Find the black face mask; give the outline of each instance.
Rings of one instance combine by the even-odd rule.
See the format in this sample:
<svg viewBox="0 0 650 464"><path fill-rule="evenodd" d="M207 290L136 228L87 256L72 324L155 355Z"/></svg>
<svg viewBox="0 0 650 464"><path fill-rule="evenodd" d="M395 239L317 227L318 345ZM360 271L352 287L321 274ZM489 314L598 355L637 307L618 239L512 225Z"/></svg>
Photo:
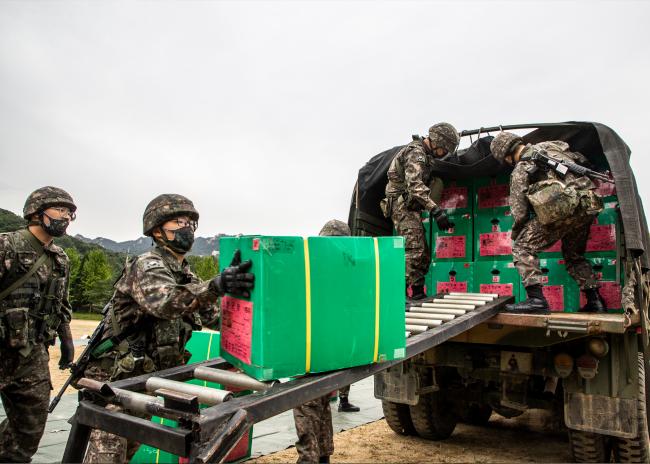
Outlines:
<svg viewBox="0 0 650 464"><path fill-rule="evenodd" d="M40 219L40 223L42 227L50 236L55 237L60 237L64 235L68 226L70 222L68 219L54 219L46 214L44 212ZM49 224L45 224L43 216L47 216L49 220Z"/></svg>
<svg viewBox="0 0 650 464"><path fill-rule="evenodd" d="M166 235L165 230L162 230L162 238L166 245L174 251L183 254L188 252L192 247L194 240L194 232L191 227L187 226L173 231L174 235L174 240L168 240Z"/></svg>

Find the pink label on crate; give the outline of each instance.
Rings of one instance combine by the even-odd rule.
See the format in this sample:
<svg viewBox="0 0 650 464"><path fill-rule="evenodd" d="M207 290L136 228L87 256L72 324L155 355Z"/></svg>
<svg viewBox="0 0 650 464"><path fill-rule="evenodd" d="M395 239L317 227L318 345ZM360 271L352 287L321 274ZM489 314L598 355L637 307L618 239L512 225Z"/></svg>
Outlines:
<svg viewBox="0 0 650 464"><path fill-rule="evenodd" d="M467 208L468 204L468 191L467 187L456 187L452 186L443 189L441 197L440 208L446 209Z"/></svg>
<svg viewBox="0 0 650 464"><path fill-rule="evenodd" d="M560 240L556 242L550 247L543 251L548 252L561 252L562 241Z"/></svg>
<svg viewBox="0 0 650 464"><path fill-rule="evenodd" d="M591 225L590 232L586 250L587 252L598 251L607 251L616 249L616 233L614 224L607 225Z"/></svg>
<svg viewBox="0 0 650 464"><path fill-rule="evenodd" d="M451 281L449 282L437 282L437 293L461 292L467 292L467 281L460 282L456 281Z"/></svg>
<svg viewBox="0 0 650 464"><path fill-rule="evenodd" d="M603 182L598 180L594 180L595 185L597 186L596 193L602 197L612 196L616 194L616 189L615 184L611 183Z"/></svg>
<svg viewBox="0 0 650 464"><path fill-rule="evenodd" d="M497 294L500 296L509 296L513 295L513 283L508 283L506 284L480 284L479 291L481 293L490 293Z"/></svg>
<svg viewBox="0 0 650 464"><path fill-rule="evenodd" d="M619 309L622 307L621 300L621 286L617 282L609 281L601 281L600 284L599 293L605 301L607 309ZM583 292L580 292L580 308L586 304L586 298Z"/></svg>
<svg viewBox="0 0 650 464"><path fill-rule="evenodd" d="M222 323L221 326L221 345L223 349L247 364L251 364L252 322L253 303L228 296L223 296L221 302Z"/></svg>
<svg viewBox="0 0 650 464"><path fill-rule="evenodd" d="M509 206L509 184L496 184L478 188L478 207L482 209L485 208L489 208Z"/></svg>
<svg viewBox="0 0 650 464"><path fill-rule="evenodd" d="M542 290L544 296L547 300L551 311L564 311L564 289L563 285L551 285L549 286L543 286Z"/></svg>
<svg viewBox="0 0 650 464"><path fill-rule="evenodd" d="M436 258L462 258L466 256L466 237L463 235L459 236L438 236L436 240Z"/></svg>
<svg viewBox="0 0 650 464"><path fill-rule="evenodd" d="M479 244L480 256L510 255L512 253L511 232L496 232L480 234Z"/></svg>

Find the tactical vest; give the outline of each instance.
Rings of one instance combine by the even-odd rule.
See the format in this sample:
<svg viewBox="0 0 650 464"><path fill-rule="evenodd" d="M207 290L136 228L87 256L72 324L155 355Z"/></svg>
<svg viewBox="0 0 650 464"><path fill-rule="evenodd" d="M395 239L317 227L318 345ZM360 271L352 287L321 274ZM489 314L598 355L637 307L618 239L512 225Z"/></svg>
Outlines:
<svg viewBox="0 0 650 464"><path fill-rule="evenodd" d="M186 364L191 354L185 350L185 346L192 334L192 330L201 328L200 318L194 314L170 320L162 319L146 314L132 301L126 305L118 305L122 308L116 311L115 304L121 295L115 294L107 309L110 331L110 335L120 343L115 349L104 356L112 360L110 369L112 380L124 378ZM176 282L181 285L191 282L189 276L177 272L173 272ZM135 261L128 263L120 280L129 278L129 273L134 272Z"/></svg>
<svg viewBox="0 0 650 464"><path fill-rule="evenodd" d="M20 350L25 357L36 343L53 344L60 324L63 320L61 309L66 293L66 277L67 267L65 261L55 254L53 255L44 250L42 245L28 230L24 229L19 231L5 234L14 246L12 250L7 251L5 259L12 263L0 285L0 289L5 290L31 272L33 273L18 287L0 301L0 336L3 345L9 348ZM46 265L48 277L43 283L35 271ZM20 234L30 246L18 246L13 234Z"/></svg>
<svg viewBox="0 0 650 464"><path fill-rule="evenodd" d="M406 202L409 208L417 207L408 196L407 187L405 177L405 155L415 148L420 148L424 151L425 149L422 144L421 139L417 139L402 148L395 156L391 162L387 173L388 181L386 188L386 202L392 204ZM425 177L423 181L427 186L432 180L433 161L430 156L426 155L426 168L428 172L425 172ZM387 212L384 213L386 217L390 216L389 208L386 208Z"/></svg>
<svg viewBox="0 0 650 464"><path fill-rule="evenodd" d="M595 192L596 185L586 176L577 176L569 171L564 178L560 178L554 171L546 171L532 164L528 170L529 178L531 182L526 195L529 202L533 208L539 222L544 225L558 224L576 214L598 215L603 208L602 200ZM568 161L579 163L579 157L575 154L566 150L569 145L552 142L543 142L543 147L547 152L548 156L559 161ZM528 159L534 148L530 147L522 154L521 161L533 162Z"/></svg>

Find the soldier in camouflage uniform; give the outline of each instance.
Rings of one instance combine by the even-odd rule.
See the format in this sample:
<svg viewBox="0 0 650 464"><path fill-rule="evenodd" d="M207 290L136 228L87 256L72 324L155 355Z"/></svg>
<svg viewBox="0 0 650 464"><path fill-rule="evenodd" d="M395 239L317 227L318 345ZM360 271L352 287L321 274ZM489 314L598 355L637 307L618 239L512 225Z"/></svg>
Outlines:
<svg viewBox="0 0 650 464"><path fill-rule="evenodd" d="M199 214L190 200L180 195L164 194L152 200L146 208L143 218L143 232L155 241L154 249L139 256L127 263L122 276L115 285L115 291L105 313L106 329L101 339L107 340L112 338L118 342L111 349L89 363L83 376L101 381L113 381L185 364L191 356L184 348L194 330L200 330L204 326L216 326L219 316L217 299L226 292L247 297L254 282L254 276L247 272L253 264L249 261L242 263L237 252L229 268L210 281L202 282L192 273L184 256L192 247ZM99 463L128 463L140 444L100 430L92 430L84 462ZM110 409L119 410L118 406L110 405Z"/></svg>
<svg viewBox="0 0 650 464"><path fill-rule="evenodd" d="M512 249L513 261L519 272L527 293L527 299L519 304L509 305L505 311L529 313L549 313L549 305L542 292L542 275L537 254L562 239L562 250L568 272L576 281L588 299L581 312L606 312L604 301L598 291L598 282L589 263L584 256L591 224L603 206L602 200L595 192L596 186L588 177L575 175L569 171L563 179L555 172L542 169L530 158L536 150L543 150L550 157L559 161L568 161L583 165L589 164L582 154L570 151L567 143L560 141L543 142L535 145L525 145L519 136L503 131L491 142L491 151L494 157L501 162L514 166L510 187L510 207L514 222L512 230L513 245ZM567 195L559 202L553 200L553 195L543 192L552 192L558 189ZM532 208L536 214L531 217ZM541 203L534 198L542 198ZM531 209L531 197L534 202Z"/></svg>
<svg viewBox="0 0 650 464"><path fill-rule="evenodd" d="M440 230L448 229L451 225L445 212L431 199L429 186L433 178L434 159L444 157L447 153L455 151L459 141L459 135L455 128L447 123L439 123L431 127L427 138L414 137L414 141L402 148L395 156L388 170L388 183L386 187L386 197L382 202L382 209L386 217L391 218L398 234L405 237L406 281L407 290L411 285L413 299L425 298L424 287L424 278L429 269L430 259L430 251L427 246L424 229L421 220L421 211L429 211Z"/></svg>
<svg viewBox="0 0 650 464"><path fill-rule="evenodd" d="M298 463L329 463L330 457L334 452L332 419L330 405L330 395L325 395L293 409L295 425L298 437L296 444L298 455ZM347 224L338 220L330 220L324 225L319 234L321 236L351 236L351 231Z"/></svg>
<svg viewBox="0 0 650 464"><path fill-rule="evenodd" d="M59 367L64 370L74 360L74 349L69 323L72 313L68 301L69 261L63 250L52 243L54 238L64 234L69 223L75 219L76 206L68 193L56 187L44 187L35 191L28 197L23 210L23 216L28 222L27 228L14 232L0 234L0 394L7 416L0 426L0 462L29 462L36 451L45 427L51 386L48 349L58 335L61 341L61 356Z"/></svg>

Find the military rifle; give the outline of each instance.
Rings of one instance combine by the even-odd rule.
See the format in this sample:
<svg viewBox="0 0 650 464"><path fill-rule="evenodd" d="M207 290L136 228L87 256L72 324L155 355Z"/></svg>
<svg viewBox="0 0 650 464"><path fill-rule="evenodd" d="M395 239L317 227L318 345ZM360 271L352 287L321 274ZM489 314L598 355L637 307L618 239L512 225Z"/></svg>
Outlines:
<svg viewBox="0 0 650 464"><path fill-rule="evenodd" d="M592 170L573 162L567 161L559 161L548 156L547 152L544 150L535 149L529 159L535 162L537 165L546 170L552 170L564 178L568 171L579 176L586 176L592 179L596 179L603 182L614 183L614 180L610 178L607 174Z"/></svg>
<svg viewBox="0 0 650 464"><path fill-rule="evenodd" d="M70 364L71 373L64 384L61 388L58 393L52 400L48 408L48 413L52 413L58 404L62 396L69 385L81 378L90 360L99 356L109 350L114 344L114 340L111 338L102 341L102 336L104 332L105 322L104 318L98 325L90 338L88 343L76 362Z"/></svg>

